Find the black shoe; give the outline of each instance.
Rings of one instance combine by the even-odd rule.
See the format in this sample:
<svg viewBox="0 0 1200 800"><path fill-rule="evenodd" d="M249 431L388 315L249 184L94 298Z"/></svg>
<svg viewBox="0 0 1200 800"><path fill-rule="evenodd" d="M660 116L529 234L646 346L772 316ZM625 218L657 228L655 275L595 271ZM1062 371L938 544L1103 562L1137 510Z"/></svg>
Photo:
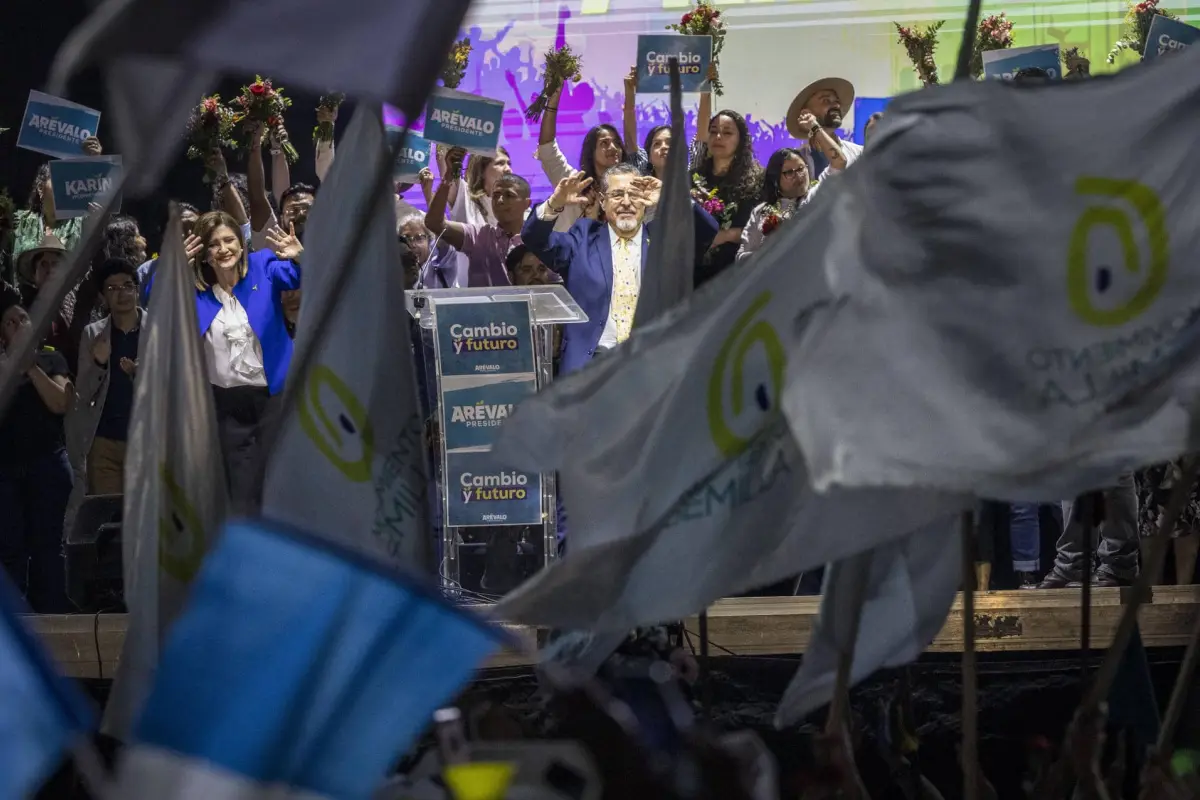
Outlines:
<svg viewBox="0 0 1200 800"><path fill-rule="evenodd" d="M1134 579L1119 578L1107 573L1096 572L1092 578L1092 585L1101 588L1115 588L1132 586Z"/></svg>
<svg viewBox="0 0 1200 800"><path fill-rule="evenodd" d="M1029 589L1036 589L1041 588L1041 583L1034 572L1016 571L1016 575L1018 579L1018 589L1024 590Z"/></svg>
<svg viewBox="0 0 1200 800"><path fill-rule="evenodd" d="M1082 584L1080 580L1070 580L1055 571L1051 571L1036 588L1044 589L1080 588Z"/></svg>

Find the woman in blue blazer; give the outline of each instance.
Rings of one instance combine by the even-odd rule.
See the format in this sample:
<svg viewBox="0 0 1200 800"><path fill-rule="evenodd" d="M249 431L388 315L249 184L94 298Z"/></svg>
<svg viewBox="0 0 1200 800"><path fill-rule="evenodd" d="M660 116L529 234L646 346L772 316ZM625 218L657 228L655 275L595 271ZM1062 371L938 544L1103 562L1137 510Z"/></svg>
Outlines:
<svg viewBox="0 0 1200 800"><path fill-rule="evenodd" d="M221 444L234 512L254 513L261 502L261 486L258 479L264 423L273 397L283 390L294 347L286 328L281 292L300 288L302 246L292 230L272 229L267 236L271 249L248 252L242 229L226 212L214 211L200 216L193 231L205 246L192 259L198 323L210 381L213 387Z"/></svg>

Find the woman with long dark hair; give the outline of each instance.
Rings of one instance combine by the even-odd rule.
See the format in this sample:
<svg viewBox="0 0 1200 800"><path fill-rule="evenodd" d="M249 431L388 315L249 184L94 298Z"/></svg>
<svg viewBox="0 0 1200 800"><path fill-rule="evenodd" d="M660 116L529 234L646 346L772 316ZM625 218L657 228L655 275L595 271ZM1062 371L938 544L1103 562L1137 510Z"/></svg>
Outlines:
<svg viewBox="0 0 1200 800"><path fill-rule="evenodd" d="M268 230L266 238L272 249L248 252L241 224L223 210L203 214L196 223L194 233L204 245L192 261L200 333L215 401L219 434L234 510L238 513L254 513L262 500L258 476L264 425L271 398L282 391L294 348L287 330L281 292L300 288L302 246L292 231Z"/></svg>
<svg viewBox="0 0 1200 800"><path fill-rule="evenodd" d="M633 155L628 152L617 129L608 123L591 127L584 139L578 161L578 170L592 181L586 193L591 202L585 207L570 205L557 217L554 230L561 232L568 230L582 215L596 220L600 215L599 192L602 177L611 167L624 162L633 162ZM537 156L552 187L577 171L567 160L557 143L557 112L562 93L561 86L542 115Z"/></svg>
<svg viewBox="0 0 1200 800"><path fill-rule="evenodd" d="M708 252L698 255L695 286L703 284L734 263L741 243L742 231L758 201L763 182L763 170L755 158L746 120L738 112L726 109L715 115L709 125L707 142L702 156L694 167L694 188L697 198L718 221L721 228Z"/></svg>
<svg viewBox="0 0 1200 800"><path fill-rule="evenodd" d="M758 204L753 210L742 231L740 248L737 254L737 261L745 259L754 253L782 222L791 217L800 206L807 202L813 168L808 153L797 148L783 148L773 153L766 167Z"/></svg>

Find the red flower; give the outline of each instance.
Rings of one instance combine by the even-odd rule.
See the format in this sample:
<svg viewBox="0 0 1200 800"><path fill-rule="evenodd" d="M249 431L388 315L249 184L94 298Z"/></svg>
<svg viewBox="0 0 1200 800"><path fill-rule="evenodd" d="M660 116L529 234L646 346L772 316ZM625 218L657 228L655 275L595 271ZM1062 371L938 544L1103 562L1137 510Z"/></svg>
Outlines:
<svg viewBox="0 0 1200 800"><path fill-rule="evenodd" d="M764 236L768 236L778 228L781 223L781 220L779 216L775 214L770 214L764 218L762 225L762 232Z"/></svg>
<svg viewBox="0 0 1200 800"><path fill-rule="evenodd" d="M281 120L276 116L272 116L267 119L267 125L274 127L279 125Z"/></svg>
<svg viewBox="0 0 1200 800"><path fill-rule="evenodd" d="M688 12L683 15L681 22L681 24L685 25L689 24L693 16L691 12Z"/></svg>
<svg viewBox="0 0 1200 800"><path fill-rule="evenodd" d="M204 108L206 112L211 113L216 113L217 109L217 102L215 98L209 98L204 101Z"/></svg>
<svg viewBox="0 0 1200 800"><path fill-rule="evenodd" d="M267 91L267 87L262 84L256 83L249 87L251 93L255 95L260 96L264 95Z"/></svg>

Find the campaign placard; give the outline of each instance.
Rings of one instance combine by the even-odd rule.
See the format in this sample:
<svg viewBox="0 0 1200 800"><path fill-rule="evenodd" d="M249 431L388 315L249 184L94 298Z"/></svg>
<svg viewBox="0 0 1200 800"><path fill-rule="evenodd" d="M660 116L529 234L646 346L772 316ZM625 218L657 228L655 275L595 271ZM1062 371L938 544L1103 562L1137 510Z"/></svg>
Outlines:
<svg viewBox="0 0 1200 800"><path fill-rule="evenodd" d="M440 87L434 89L426 106L424 122L424 136L427 140L452 147L461 147L472 153L490 156L494 155L499 141L504 104L500 101L450 89Z"/></svg>
<svg viewBox="0 0 1200 800"><path fill-rule="evenodd" d="M451 527L491 525L542 525L542 494L540 474L498 468L487 451L447 452L444 473L446 484L446 524Z"/></svg>
<svg viewBox="0 0 1200 800"><path fill-rule="evenodd" d="M96 135L101 115L98 111L76 103L37 91L30 91L17 143L18 147L49 155L57 158L82 156L82 143L90 137Z"/></svg>
<svg viewBox="0 0 1200 800"><path fill-rule="evenodd" d="M110 192L120 184L122 164L121 156L99 156L56 160L49 163L50 178L53 191L56 217L65 219L83 216L88 213L90 203L102 204ZM113 209L113 213L120 212L119 198Z"/></svg>
<svg viewBox="0 0 1200 800"><path fill-rule="evenodd" d="M536 392L536 377L528 375L462 388L442 390L442 429L445 439L445 445L448 450L490 447L500 426L512 413L517 403Z"/></svg>
<svg viewBox="0 0 1200 800"><path fill-rule="evenodd" d="M1200 39L1200 29L1160 14L1154 17L1148 32L1143 60L1151 61L1163 55L1182 52Z"/></svg>
<svg viewBox="0 0 1200 800"><path fill-rule="evenodd" d="M442 376L472 376L535 373L535 359L529 301L527 297L497 299L489 302L450 303L439 301L434 303L434 323L436 327L437 356Z"/></svg>
<svg viewBox="0 0 1200 800"><path fill-rule="evenodd" d="M984 78L992 79L1012 80L1018 71L1025 69L1044 69L1051 80L1059 80L1062 76L1062 70L1059 44L1054 44L986 51L982 55L984 67Z"/></svg>
<svg viewBox="0 0 1200 800"><path fill-rule="evenodd" d="M685 92L704 92L710 89L708 73L712 58L712 37L668 34L650 34L638 36L637 73L637 94L670 94L669 58L674 57L678 59L680 72L681 90Z"/></svg>
<svg viewBox="0 0 1200 800"><path fill-rule="evenodd" d="M406 134L403 128L388 125L386 129L388 146L394 149L397 141L404 139L396 155L393 168L393 181L415 184L422 169L432 167L433 161L432 151L433 145L418 132L410 130Z"/></svg>

